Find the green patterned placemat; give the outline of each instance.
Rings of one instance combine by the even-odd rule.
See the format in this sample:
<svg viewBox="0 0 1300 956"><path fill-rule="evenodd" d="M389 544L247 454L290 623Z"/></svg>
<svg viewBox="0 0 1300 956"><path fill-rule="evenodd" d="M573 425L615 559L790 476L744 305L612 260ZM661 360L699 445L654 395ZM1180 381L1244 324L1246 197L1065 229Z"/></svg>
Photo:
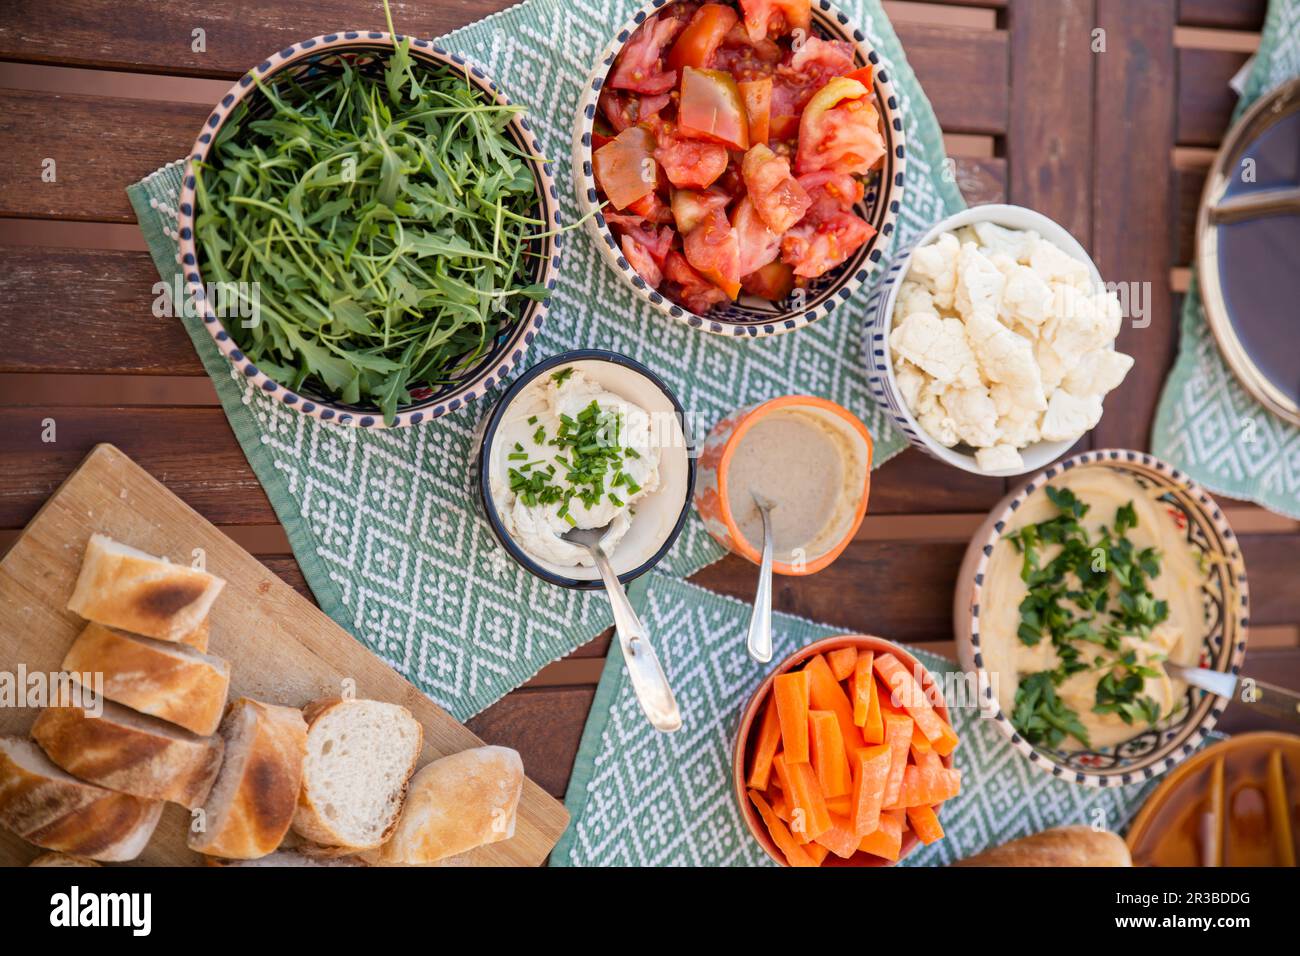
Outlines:
<svg viewBox="0 0 1300 956"><path fill-rule="evenodd" d="M1253 501L1287 516L1300 518L1300 427L1285 422L1254 401L1227 365L1208 326L1195 281L1184 298L1179 356L1164 389L1153 429L1152 453L1182 468L1211 491ZM1234 123L1258 97L1300 74L1300 0L1271 0L1259 51L1233 117Z"/></svg>
<svg viewBox="0 0 1300 956"><path fill-rule="evenodd" d="M459 719L475 714L609 625L604 596L584 594L549 586L518 568L504 555L472 504L470 468L471 434L494 395L423 426L377 432L327 425L296 413L237 378L195 318L184 320L237 437L285 529L307 582L324 611ZM687 412L708 423L741 406L791 392L818 394L844 405L869 423L879 465L905 447L870 398L861 356L863 289L857 303L798 333L767 339L737 339L703 334L666 320L637 299L599 257L585 232L566 241L558 284L546 326L531 348L526 366L568 348L597 347L623 352L647 364L674 386ZM443 38L443 44L480 62L530 112L547 154L554 159L566 220L577 219L568 159L571 128L581 87L600 50L635 7L621 0L530 0ZM909 152L907 194L898 228L904 237L963 205L946 167L938 124L878 0L842 0L839 5L863 29L890 70L899 89ZM175 221L181 170L173 164L127 189L160 274L169 281L178 272ZM683 577L722 556L694 514L660 569Z"/></svg>
<svg viewBox="0 0 1300 956"><path fill-rule="evenodd" d="M684 727L672 735L652 730L633 695L617 645L611 649L584 734L566 799L572 822L550 858L553 866L742 866L773 865L747 831L736 805L731 773L734 736L743 706L771 667L753 662L744 649L750 606L654 572L641 610L683 711ZM1076 823L1123 830L1154 783L1104 789L1077 786L1032 767L1008 742L990 719L980 719L974 709L951 709L961 743L953 758L963 773L962 794L943 805L944 840L911 853L904 865L941 865L1048 827ZM812 641L843 631L777 612L773 620L775 661ZM935 674L958 670L952 662L925 652L912 651Z"/></svg>

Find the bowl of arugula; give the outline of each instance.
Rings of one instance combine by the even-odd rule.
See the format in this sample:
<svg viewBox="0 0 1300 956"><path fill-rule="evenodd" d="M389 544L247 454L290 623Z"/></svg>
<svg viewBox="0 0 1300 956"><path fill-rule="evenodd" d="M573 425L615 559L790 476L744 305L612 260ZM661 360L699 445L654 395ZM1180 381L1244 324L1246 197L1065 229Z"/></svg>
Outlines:
<svg viewBox="0 0 1300 956"><path fill-rule="evenodd" d="M208 117L185 166L178 227L186 293L221 352L250 383L298 411L332 423L375 428L411 425L455 411L500 383L522 359L542 322L558 266L562 222L552 169L525 114L479 67L429 41L394 34L390 32L342 31L298 42L274 54L240 78Z"/></svg>
<svg viewBox="0 0 1300 956"><path fill-rule="evenodd" d="M1183 683L1165 666L1175 664L1237 674L1244 656L1249 619L1249 600L1241 548L1221 509L1208 493L1176 468L1141 451L1106 449L1080 453L1041 471L996 506L967 546L954 597L954 625L962 667L977 675L981 710L1031 763L1056 776L1090 787L1123 786L1162 774L1192 754L1221 716L1227 700Z"/></svg>

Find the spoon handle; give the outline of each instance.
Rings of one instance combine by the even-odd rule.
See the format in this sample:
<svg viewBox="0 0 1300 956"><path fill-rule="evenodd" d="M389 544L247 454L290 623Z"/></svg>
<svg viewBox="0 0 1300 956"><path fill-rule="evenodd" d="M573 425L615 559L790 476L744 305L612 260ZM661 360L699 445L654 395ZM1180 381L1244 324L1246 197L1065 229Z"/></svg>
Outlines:
<svg viewBox="0 0 1300 956"><path fill-rule="evenodd" d="M682 726L682 719L674 695L646 632L621 583L601 548L597 546L590 548L595 565L601 576L612 607L617 634L633 689L646 717L655 728L662 732L674 732Z"/></svg>
<svg viewBox="0 0 1300 956"><path fill-rule="evenodd" d="M773 653L771 621L772 595L772 570L774 546L769 509L759 508L763 526L763 545L757 590L749 627L747 642L748 653L757 662L766 663L771 660Z"/></svg>

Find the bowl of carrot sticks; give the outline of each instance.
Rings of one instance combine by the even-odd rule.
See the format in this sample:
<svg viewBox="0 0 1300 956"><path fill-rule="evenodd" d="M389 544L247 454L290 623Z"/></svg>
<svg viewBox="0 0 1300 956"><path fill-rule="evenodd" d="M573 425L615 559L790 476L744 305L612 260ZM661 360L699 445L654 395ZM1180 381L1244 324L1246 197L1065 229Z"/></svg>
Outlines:
<svg viewBox="0 0 1300 956"><path fill-rule="evenodd" d="M961 772L953 768L952 755L958 744L939 682L905 649L880 637L845 634L815 642L790 655L759 686L742 715L736 738L733 776L740 811L758 844L779 864L793 866L879 866L896 864L919 845L932 843L944 837L939 817L942 804L960 793Z"/></svg>

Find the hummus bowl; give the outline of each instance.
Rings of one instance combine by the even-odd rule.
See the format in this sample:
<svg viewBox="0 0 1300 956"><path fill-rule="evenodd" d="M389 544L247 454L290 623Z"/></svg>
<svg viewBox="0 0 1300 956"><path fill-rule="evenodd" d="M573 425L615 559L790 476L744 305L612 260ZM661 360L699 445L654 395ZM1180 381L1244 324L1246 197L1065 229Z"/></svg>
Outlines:
<svg viewBox="0 0 1300 956"><path fill-rule="evenodd" d="M1159 573L1150 577L1151 592L1166 603L1167 616L1148 635L1153 642L1162 628L1173 635L1163 652L1169 661L1237 674L1244 656L1249 620L1248 590L1240 545L1216 501L1178 469L1140 451L1107 449L1076 454L1032 477L996 506L972 538L959 571L953 609L958 656L964 669L977 675L982 712L1033 765L1060 778L1091 787L1121 786L1150 779L1192 755L1223 713L1224 699L1168 679L1156 660L1144 661L1155 669L1141 688L1163 690L1170 704L1154 722L1119 723L1114 714L1088 708L1074 714L1087 729L1088 745L1069 735L1055 744L1029 742L1013 722L1009 700L1028 673L1013 662L1029 660L1040 647L1018 638L1016 620L1023 620L1021 558L1009 536L1044 514L1045 488L1078 490L1079 500L1090 506L1090 521L1109 520L1112 510L1132 501L1140 518L1132 528L1136 547L1155 547L1160 557ZM1076 676L1111 675L1113 662L1103 664L1101 645L1088 642L1090 669ZM1064 701L1073 675L1056 686ZM1122 651L1138 645L1138 639L1125 637ZM1052 643L1040 636L1043 651Z"/></svg>
<svg viewBox="0 0 1300 956"><path fill-rule="evenodd" d="M654 567L674 544L686 522L695 480L694 450L686 431L684 409L667 384L646 367L622 354L601 350L578 350L558 354L528 369L516 379L478 426L474 467L478 503L495 537L510 557L535 576L561 587L583 590L602 589L601 578L582 549L561 539L567 527L612 527L604 539L612 565L624 585ZM558 498L578 471L590 472L592 460L580 465L578 443L557 447L557 440L593 419L598 407L619 410L613 450L594 466L603 474L598 483L579 487L591 496L584 502L577 491ZM533 495L521 483L546 469L544 492ZM582 444L595 448L590 431Z"/></svg>

